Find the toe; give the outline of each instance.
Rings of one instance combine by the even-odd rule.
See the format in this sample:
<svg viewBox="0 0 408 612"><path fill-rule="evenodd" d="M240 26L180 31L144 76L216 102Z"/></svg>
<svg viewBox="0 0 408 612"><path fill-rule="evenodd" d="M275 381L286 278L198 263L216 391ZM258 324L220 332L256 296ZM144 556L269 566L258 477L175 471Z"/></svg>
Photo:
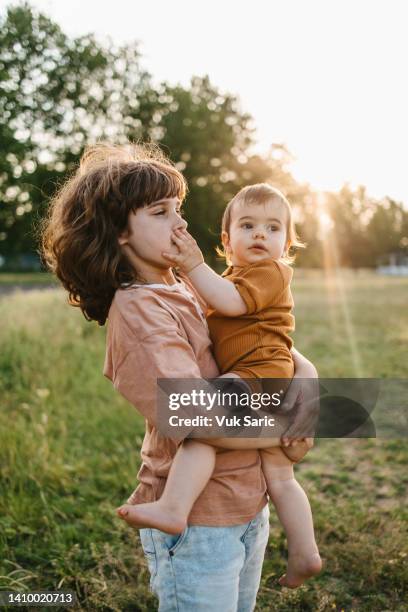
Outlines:
<svg viewBox="0 0 408 612"><path fill-rule="evenodd" d="M126 507L120 507L118 508L117 509L117 513L120 517L124 517L128 515L128 509L127 511Z"/></svg>
<svg viewBox="0 0 408 612"><path fill-rule="evenodd" d="M284 575L280 577L278 581L281 586L286 586L286 574L284 574Z"/></svg>

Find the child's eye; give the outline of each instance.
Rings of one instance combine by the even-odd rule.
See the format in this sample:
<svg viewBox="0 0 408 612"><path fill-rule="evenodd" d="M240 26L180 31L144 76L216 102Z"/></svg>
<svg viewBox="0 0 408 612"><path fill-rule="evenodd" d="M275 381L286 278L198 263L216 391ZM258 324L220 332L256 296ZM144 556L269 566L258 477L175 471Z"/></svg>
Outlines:
<svg viewBox="0 0 408 612"><path fill-rule="evenodd" d="M184 210L182 209L176 210L176 212L182 217L184 217Z"/></svg>
<svg viewBox="0 0 408 612"><path fill-rule="evenodd" d="M278 231L279 229L279 227L275 225L271 225L270 227L269 225L269 229L272 231Z"/></svg>
<svg viewBox="0 0 408 612"><path fill-rule="evenodd" d="M165 210L161 210L161 211L156 212L158 213L154 213L154 216L162 215L165 214Z"/></svg>
<svg viewBox="0 0 408 612"><path fill-rule="evenodd" d="M252 228L252 224L248 223L243 223L242 226L244 229L250 229Z"/></svg>

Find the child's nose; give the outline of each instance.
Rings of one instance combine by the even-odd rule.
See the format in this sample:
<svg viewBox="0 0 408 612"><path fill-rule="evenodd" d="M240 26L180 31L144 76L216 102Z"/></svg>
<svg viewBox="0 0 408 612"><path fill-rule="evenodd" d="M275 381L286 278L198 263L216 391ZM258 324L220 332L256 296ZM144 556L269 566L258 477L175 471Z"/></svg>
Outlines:
<svg viewBox="0 0 408 612"><path fill-rule="evenodd" d="M265 237L265 233L263 228L255 228L254 231L254 237L258 238Z"/></svg>
<svg viewBox="0 0 408 612"><path fill-rule="evenodd" d="M181 218L177 219L174 227L176 229L186 229L188 225L185 219Z"/></svg>

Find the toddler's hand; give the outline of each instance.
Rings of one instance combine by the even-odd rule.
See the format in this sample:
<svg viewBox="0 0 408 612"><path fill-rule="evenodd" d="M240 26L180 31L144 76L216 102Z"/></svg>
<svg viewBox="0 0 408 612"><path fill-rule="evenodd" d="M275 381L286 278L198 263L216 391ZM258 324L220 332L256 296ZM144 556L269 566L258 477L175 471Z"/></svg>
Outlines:
<svg viewBox="0 0 408 612"><path fill-rule="evenodd" d="M172 235L172 240L178 248L180 254L174 254L163 252L162 255L164 257L180 268L186 275L199 265L205 262L200 249L195 240L186 230L179 229L175 229Z"/></svg>

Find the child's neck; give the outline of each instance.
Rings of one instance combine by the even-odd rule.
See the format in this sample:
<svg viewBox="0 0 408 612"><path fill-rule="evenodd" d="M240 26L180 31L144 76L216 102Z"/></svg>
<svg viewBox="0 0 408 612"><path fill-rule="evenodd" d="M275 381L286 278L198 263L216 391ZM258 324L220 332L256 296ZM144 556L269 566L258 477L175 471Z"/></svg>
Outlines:
<svg viewBox="0 0 408 612"><path fill-rule="evenodd" d="M150 270L137 271L138 278L140 278L144 283L149 284L157 284L174 285L177 281L173 272L171 268L167 270L158 270L148 269Z"/></svg>

